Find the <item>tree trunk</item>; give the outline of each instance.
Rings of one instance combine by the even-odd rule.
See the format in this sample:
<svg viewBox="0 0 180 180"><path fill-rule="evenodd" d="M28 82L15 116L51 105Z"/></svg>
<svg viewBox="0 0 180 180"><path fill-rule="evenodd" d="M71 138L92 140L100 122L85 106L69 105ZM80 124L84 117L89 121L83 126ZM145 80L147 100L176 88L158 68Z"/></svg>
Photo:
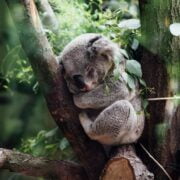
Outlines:
<svg viewBox="0 0 180 180"><path fill-rule="evenodd" d="M79 159L87 175L90 180L94 180L98 179L105 164L107 159L102 146L98 143L89 139L85 134L81 127L79 122L78 115L79 109L74 106L71 95L69 93L67 88L63 77L61 72L62 68L57 62L50 46L44 34L42 26L33 0L22 0L24 1L16 0L6 0L11 11L11 15L17 14L15 6L12 2L16 2L19 6L18 11L19 14L19 8L21 9L20 16L13 16L14 21L17 28L22 46L28 57L46 99L49 110L57 124L63 131L66 137L69 141L72 147ZM123 156L116 161L120 166L118 167L118 171L122 172L121 175L123 179L126 177L124 173L123 175L124 165L128 164L127 168L131 171L131 177L135 178L138 173L137 170L131 161L135 161L138 160L138 164L142 165L143 169L139 171L145 170L146 174L147 180L150 174L146 168L136 155L133 149L129 149L126 156L123 150L127 146L123 146L121 151L114 156ZM11 162L9 162L7 158L2 155L1 158L2 162L1 163L3 167L7 167L12 170L16 170L16 168L11 168ZM60 167L71 170L72 165L67 163L65 168L61 162L59 165ZM28 173L34 174L33 172L37 173L33 163L29 162L32 167L33 171ZM18 167L17 170L21 171L23 168L28 169L21 163L22 167ZM44 167L41 167L41 173L45 175ZM25 155L19 154L21 160L22 159L27 156ZM80 174L77 178L82 179L84 175ZM14 157L10 155L15 153L11 151L8 157ZM58 177L63 176L62 170ZM77 172L82 172L81 168L79 171L77 166ZM133 157L129 156L128 153L132 155L133 153ZM66 171L64 177L66 178L67 173ZM114 162L111 159L110 162ZM19 158L18 156L15 160ZM120 160L123 158L123 161ZM115 177L116 180L118 177ZM19 162L15 161L19 164ZM8 167L6 161L8 163ZM107 173L110 171L106 171Z"/></svg>
<svg viewBox="0 0 180 180"><path fill-rule="evenodd" d="M93 180L99 179L99 176L107 160L105 154L101 145L96 142L90 140L83 131L79 123L78 116L78 110L74 105L61 73L61 68L56 61L55 57L44 34L34 2L31 0L6 0L11 10L11 15L18 14L13 7L12 2L17 2L22 10L20 16L13 16L16 26L18 30L22 45L31 63L47 102L50 111L57 124L63 131L66 137L71 144L89 178ZM178 63L179 53L178 49L179 43L179 38L171 36L168 29L169 24L175 21L175 18L179 16L178 5L178 0L169 0L163 1L151 0L140 0L140 5L143 36L141 42L142 45L138 55L142 64L145 79L149 87L154 87L156 93L151 97L162 97L172 95L172 90L170 84L170 70ZM166 143L170 140L176 140L180 137L178 131L180 127L177 120L179 116L179 108L173 116L174 107L170 108L172 103L163 101L155 101L150 103L149 110L151 119L147 119L145 132L142 140L151 152L163 165L174 178L178 178L178 173L173 170L171 164L175 164L177 168L179 149L178 143ZM133 149L128 150L124 145L115 155L114 159L110 160L105 168L103 179L112 175L111 172L112 167L118 167L113 169L116 175L114 179L118 179L119 176L125 178L127 174L124 170L123 163L131 176L128 176L132 179L138 175L136 165L135 167L131 158L134 157L135 161L141 169L140 174L143 168L146 173L145 179L153 177L146 169L146 168L135 154ZM147 162L149 166L156 174L158 179L166 179L166 176L152 163ZM164 128L163 135L163 142L157 135L155 130L157 127ZM177 81L176 73L172 80ZM123 150L125 147L126 151Z"/></svg>
<svg viewBox="0 0 180 180"><path fill-rule="evenodd" d="M147 83L148 87L154 88L155 93L149 96L152 97L163 97L172 96L179 92L179 87L176 87L180 81L179 77L180 67L180 53L179 49L180 45L180 37L176 37L171 34L169 30L169 25L175 22L178 22L180 17L180 0L167 0L163 1L159 0L139 0L142 29L141 47L138 52L143 71L143 77ZM177 139L179 138L180 124L177 123L177 118L180 118L175 101L170 100L166 101L156 101L150 102L148 109L151 117L146 119L146 125L142 141L157 160L161 163L174 179L178 179L178 168L177 155L180 150ZM149 166L153 171L158 179L167 179L164 174L154 163L150 161ZM176 123L176 128L173 127Z"/></svg>
<svg viewBox="0 0 180 180"><path fill-rule="evenodd" d="M6 0L15 24L17 28L22 46L31 64L40 85L40 87L46 99L49 110L60 129L64 132L64 134L70 143L74 151L79 159L87 174L90 179L94 180L98 179L99 175L103 168L106 161L106 157L102 146L98 143L89 139L84 132L79 122L78 115L79 110L75 107L73 103L72 98L67 88L63 77L61 72L62 68L58 63L54 55L43 30L38 14L36 7L33 0ZM16 13L19 16L15 16ZM20 8L15 8L18 6Z"/></svg>

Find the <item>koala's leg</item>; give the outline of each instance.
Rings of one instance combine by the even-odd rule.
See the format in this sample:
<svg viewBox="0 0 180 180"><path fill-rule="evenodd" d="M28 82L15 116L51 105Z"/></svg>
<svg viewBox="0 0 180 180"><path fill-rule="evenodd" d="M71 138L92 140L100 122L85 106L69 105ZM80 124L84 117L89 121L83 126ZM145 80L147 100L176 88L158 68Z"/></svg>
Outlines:
<svg viewBox="0 0 180 180"><path fill-rule="evenodd" d="M122 144L135 142L139 137L141 133L138 129L139 124L137 121L137 116L135 111L132 105L129 101L125 100L119 100L121 101L117 101L102 111L95 120L96 121L91 121L87 115L85 114L81 114L80 116L80 120L83 127L85 131L90 138L98 141L102 143L103 144ZM139 126L143 126L143 124Z"/></svg>
<svg viewBox="0 0 180 180"><path fill-rule="evenodd" d="M88 116L85 112L81 112L79 115L80 122L84 130L88 136L89 136L92 130L92 122Z"/></svg>

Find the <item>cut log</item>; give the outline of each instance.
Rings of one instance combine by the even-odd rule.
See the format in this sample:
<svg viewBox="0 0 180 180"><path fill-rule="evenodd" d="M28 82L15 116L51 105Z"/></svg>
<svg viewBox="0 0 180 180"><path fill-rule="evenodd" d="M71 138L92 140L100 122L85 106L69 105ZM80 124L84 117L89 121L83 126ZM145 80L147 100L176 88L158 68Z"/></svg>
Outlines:
<svg viewBox="0 0 180 180"><path fill-rule="evenodd" d="M152 173L151 174L147 168L140 159L141 158L138 158L132 145L124 145L118 148L116 147L111 154L112 158L109 160L104 169L100 179L103 180L135 180L133 179L140 180L144 180L144 179L148 180L152 180L154 179L154 175Z"/></svg>

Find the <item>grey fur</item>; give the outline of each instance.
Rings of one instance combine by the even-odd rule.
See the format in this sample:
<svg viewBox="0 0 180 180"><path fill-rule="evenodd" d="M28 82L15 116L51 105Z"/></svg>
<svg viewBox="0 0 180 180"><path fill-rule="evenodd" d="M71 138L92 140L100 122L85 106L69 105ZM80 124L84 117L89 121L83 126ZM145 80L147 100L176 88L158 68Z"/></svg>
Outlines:
<svg viewBox="0 0 180 180"><path fill-rule="evenodd" d="M118 58L121 62L119 68L121 73L124 73L125 69L125 60L118 46L114 43L103 36L96 34L85 34L76 38L65 47L60 57L60 60L64 67L65 71L64 77L65 77L69 89L73 94L74 103L78 107L82 109L82 111L79 116L81 124L87 134L90 138L98 141L103 144L113 145L118 144L135 143L142 133L144 126L144 114L141 105L141 100L138 94L138 83L135 91L130 91L122 77L118 80L114 80L113 75L113 70L115 66L114 60ZM88 84L88 91L84 89L78 89L73 79L74 75L82 75L84 82ZM107 89L108 86L108 93Z"/></svg>

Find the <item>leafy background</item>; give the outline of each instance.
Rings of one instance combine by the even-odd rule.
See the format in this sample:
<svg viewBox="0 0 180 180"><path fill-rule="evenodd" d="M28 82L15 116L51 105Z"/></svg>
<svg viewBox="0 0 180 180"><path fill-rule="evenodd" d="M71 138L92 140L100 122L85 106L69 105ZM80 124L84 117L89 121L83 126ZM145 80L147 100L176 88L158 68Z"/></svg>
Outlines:
<svg viewBox="0 0 180 180"><path fill-rule="evenodd" d="M4 1L2 1L0 7L0 57L0 147L9 148L14 148L20 151L31 154L35 156L42 156L54 159L67 159L77 161L68 142L63 136L52 119L48 111L44 100L27 58L20 44L15 27L8 9ZM46 26L45 14L39 9L41 19L44 24L44 29L57 57L65 45L78 35L90 32L100 33L108 37L125 49L124 53L128 60L126 69L128 73L124 76L130 89L133 89L135 81L139 81L142 86L143 96L148 90L145 83L142 79L142 75L141 68L138 62L134 60L134 54L139 45L139 40L141 37L138 4L138 0L60 0L49 0L59 22L59 27L54 31ZM43 179L37 178L26 177L18 174L5 171L0 171L0 179ZM37 7L39 7L39 0L36 0ZM147 101L143 102L145 108L147 105ZM117 61L117 66L119 62Z"/></svg>

